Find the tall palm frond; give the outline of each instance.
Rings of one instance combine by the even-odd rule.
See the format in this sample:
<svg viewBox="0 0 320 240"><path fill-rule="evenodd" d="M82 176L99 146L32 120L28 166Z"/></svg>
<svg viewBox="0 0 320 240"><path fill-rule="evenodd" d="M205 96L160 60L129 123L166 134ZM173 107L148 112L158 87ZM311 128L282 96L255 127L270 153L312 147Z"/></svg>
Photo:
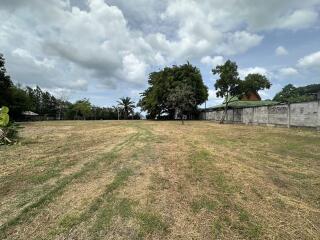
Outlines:
<svg viewBox="0 0 320 240"><path fill-rule="evenodd" d="M128 97L123 97L122 99L121 97L119 101L117 101L119 107L120 106L123 110L124 114L124 118L127 119L129 115L130 112L134 112L133 111L135 107L135 102L130 99L132 98Z"/></svg>

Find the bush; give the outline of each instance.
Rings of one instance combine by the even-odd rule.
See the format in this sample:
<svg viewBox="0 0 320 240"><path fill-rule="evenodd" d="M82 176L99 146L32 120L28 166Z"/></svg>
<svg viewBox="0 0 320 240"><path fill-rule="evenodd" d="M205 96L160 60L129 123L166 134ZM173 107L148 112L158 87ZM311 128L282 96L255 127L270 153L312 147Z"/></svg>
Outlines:
<svg viewBox="0 0 320 240"><path fill-rule="evenodd" d="M1 145L8 144L12 144L16 142L17 142L18 138L18 132L21 127L16 123L14 123L10 122L7 126L3 127L0 128L0 129L2 132L1 134L0 132L1 137L0 138L0 143Z"/></svg>
<svg viewBox="0 0 320 240"><path fill-rule="evenodd" d="M14 123L9 121L9 117L8 112L9 112L9 108L5 106L2 106L1 110L0 108L0 143L1 145L6 144L15 143L18 137L18 129L20 128L18 124Z"/></svg>

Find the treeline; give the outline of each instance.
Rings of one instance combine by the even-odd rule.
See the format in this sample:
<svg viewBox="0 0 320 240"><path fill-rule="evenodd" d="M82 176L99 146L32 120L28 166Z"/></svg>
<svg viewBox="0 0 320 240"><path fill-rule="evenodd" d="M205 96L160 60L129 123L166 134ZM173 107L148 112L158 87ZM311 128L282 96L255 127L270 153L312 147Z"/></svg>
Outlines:
<svg viewBox="0 0 320 240"><path fill-rule="evenodd" d="M288 84L278 93L275 96L273 100L275 101L289 103L295 103L300 102L313 101L317 99L317 95L320 91L320 84L313 84L301 87L296 87L291 84Z"/></svg>
<svg viewBox="0 0 320 240"><path fill-rule="evenodd" d="M38 86L36 88L26 87L21 87L23 86L13 84L9 76L6 72L5 65L5 61L2 55L0 53L0 106L7 106L10 110L10 118L16 121L26 120L30 119L37 120L103 120L126 119L140 119L140 114L134 112L134 104L130 98L126 98L120 99L118 107L100 107L92 105L88 99L77 100L74 104L64 99L60 99L56 97L49 92L42 89ZM35 113L38 115L31 115Z"/></svg>

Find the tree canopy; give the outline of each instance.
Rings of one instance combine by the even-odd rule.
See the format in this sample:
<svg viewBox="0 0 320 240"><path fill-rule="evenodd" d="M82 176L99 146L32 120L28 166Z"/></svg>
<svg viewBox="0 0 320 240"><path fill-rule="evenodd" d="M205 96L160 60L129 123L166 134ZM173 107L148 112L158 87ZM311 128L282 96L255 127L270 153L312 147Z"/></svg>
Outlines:
<svg viewBox="0 0 320 240"><path fill-rule="evenodd" d="M270 82L267 78L266 76L256 73L252 73L254 74L249 74L245 77L244 81L241 81L242 93L242 94L246 94L250 92L258 92L259 90L268 89L271 87L271 83Z"/></svg>
<svg viewBox="0 0 320 240"><path fill-rule="evenodd" d="M195 95L190 86L185 84L186 83L181 83L173 89L170 92L168 99L169 106L170 106L176 110L176 114L179 116L182 121L182 125L184 122L184 114L188 112L192 111L196 103Z"/></svg>
<svg viewBox="0 0 320 240"><path fill-rule="evenodd" d="M74 105L73 104L73 109L76 113L77 119L80 115L84 120L90 115L91 111L91 104L88 99L84 98L84 99L76 101Z"/></svg>
<svg viewBox="0 0 320 240"><path fill-rule="evenodd" d="M218 98L219 97L225 98L226 102L227 103L233 99L231 98L237 96L241 93L240 90L239 86L240 84L240 80L239 75L237 69L238 68L236 63L229 60L228 60L224 63L226 64L215 66L217 67L211 71L214 75L218 74L219 75L219 79L217 79L214 85L216 90L216 94Z"/></svg>
<svg viewBox="0 0 320 240"><path fill-rule="evenodd" d="M296 87L292 84L288 84L278 93L275 96L273 100L275 101L289 103L300 102L311 101L316 99L316 95L320 90L320 84L315 84L309 85L302 87Z"/></svg>
<svg viewBox="0 0 320 240"><path fill-rule="evenodd" d="M270 81L264 76L260 74L248 74L244 80L240 80L237 68L238 68L236 63L228 60L222 65L218 65L215 69L212 70L213 75L219 74L219 79L217 79L215 85L216 93L217 97L224 98L225 110L220 123L223 123L226 115L229 104L232 101L237 97L240 97L249 93L250 92L258 92L259 90L268 89L271 87Z"/></svg>
<svg viewBox="0 0 320 240"><path fill-rule="evenodd" d="M7 106L9 106L12 98L11 89L13 85L9 75L8 76L6 71L5 64L5 60L2 54L0 54L0 107L4 105Z"/></svg>
<svg viewBox="0 0 320 240"><path fill-rule="evenodd" d="M172 103L172 94L177 95L178 90L177 89L183 86L184 90L187 88L192 94L194 101L192 105L187 111L190 114L196 111L197 106L205 102L208 97L208 89L204 83L199 69L188 62L188 63L178 66L166 67L159 71L150 73L148 82L150 86L141 94L141 98L138 105L140 106L142 110L148 113L148 117L153 119L159 117L163 114L167 115L169 119L174 119L175 107Z"/></svg>

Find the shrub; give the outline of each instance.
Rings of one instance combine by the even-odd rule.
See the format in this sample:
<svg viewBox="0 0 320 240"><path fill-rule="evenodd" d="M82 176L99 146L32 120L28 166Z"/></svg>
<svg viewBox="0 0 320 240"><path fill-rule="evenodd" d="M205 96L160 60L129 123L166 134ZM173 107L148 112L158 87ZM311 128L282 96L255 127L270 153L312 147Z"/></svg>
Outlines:
<svg viewBox="0 0 320 240"><path fill-rule="evenodd" d="M18 136L18 129L20 128L18 124L10 122L9 115L8 116L9 108L4 106L3 106L0 111L0 143L1 145L5 144L9 144L14 142L17 140Z"/></svg>

